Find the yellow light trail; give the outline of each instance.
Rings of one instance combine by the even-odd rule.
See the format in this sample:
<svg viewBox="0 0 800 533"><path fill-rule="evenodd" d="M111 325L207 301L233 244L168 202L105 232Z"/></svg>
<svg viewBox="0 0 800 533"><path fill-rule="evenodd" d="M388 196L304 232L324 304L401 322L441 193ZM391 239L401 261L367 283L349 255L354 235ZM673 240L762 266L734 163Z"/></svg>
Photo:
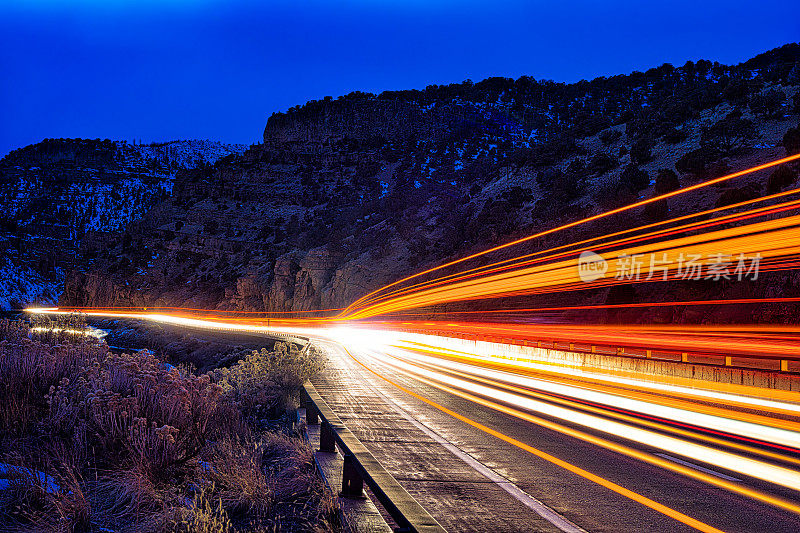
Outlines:
<svg viewBox="0 0 800 533"><path fill-rule="evenodd" d="M560 408L545 405L515 394L505 393L494 388L482 386L419 369L410 368L401 361L388 362L382 355L371 352L370 356L385 364L426 384L454 395L558 432L718 487L778 507L796 514L800 514L800 506L795 503L717 476L711 475L588 433L530 414L530 409L553 416ZM576 411L569 413L565 409L561 417L580 425L595 418L588 426L606 433L640 443L644 443L710 464L791 488L800 491L800 472L699 445L618 423L584 415ZM425 400L422 396L390 380L359 359L353 358L365 369L417 398ZM524 407L525 412L514 407ZM447 409L450 414L455 412Z"/></svg>
<svg viewBox="0 0 800 533"><path fill-rule="evenodd" d="M682 231L692 231L712 224L717 225L727 221L733 221L761 214L769 214L777 209L784 210L800 205L798 199L730 214L709 219L647 232L623 239L609 240L612 238L696 218L715 213L800 193L800 188L786 191L726 206L720 207L613 233L551 248L492 263L401 288L382 294L383 288L376 291L372 297L362 299L359 304L360 307L415 290L471 277L545 261L567 254L575 255L586 250L600 251L614 245L628 243ZM591 247L583 245L593 242L597 245Z"/></svg>
<svg viewBox="0 0 800 533"><path fill-rule="evenodd" d="M380 354L374 354L374 358L417 378L424 378L508 405L514 405L529 412L534 412L588 428L674 453L795 490L800 490L800 472L777 466L647 430L526 397L470 382L421 367L407 357L392 351L385 351ZM690 410L686 408L681 414L685 421L699 426L722 429L734 434L743 433L768 442L775 438L780 442L796 446L800 445L799 433L762 427L752 423L745 429L742 424L734 426L726 423L725 417L710 417L701 412ZM607 395L594 400L602 403L651 414L663 415L671 419L677 419L672 412L653 404L649 408L640 403L634 404L626 397ZM527 384L540 390L549 390L545 383L507 377L506 381L520 385ZM574 398L593 398L576 387L569 394L570 387L560 387L564 394L568 394ZM483 375L496 381L497 373L484 371ZM388 362L386 356L393 357L394 361Z"/></svg>
<svg viewBox="0 0 800 533"><path fill-rule="evenodd" d="M721 250L733 257L741 256L752 257L758 255L766 259L783 256L800 254L800 214L773 220L769 220L732 228L616 250L606 253L609 270L613 272L625 271L628 266L628 257L643 256L653 253L667 254L666 261L660 266L674 273L686 258L698 256L697 264L707 267L716 261L714 256ZM354 310L348 315L348 319L361 319L424 306L450 302L507 296L545 287L555 290L570 284L579 284L588 289L593 283L582 281L579 274L579 258L573 258L543 265L538 265L420 290L379 303Z"/></svg>
<svg viewBox="0 0 800 533"><path fill-rule="evenodd" d="M406 341L388 346L412 353L417 353L460 363L546 379L569 380L587 389L603 393L617 393L620 387L625 387L629 398L643 399L647 402L653 401L657 394L675 395L682 399L697 402L711 401L730 407L755 410L793 417L800 416L800 394L788 391L777 391L769 396L781 396L781 400L732 393L733 389L753 394L764 393L764 391L738 385L728 385L721 387L714 383L704 383L710 390L694 386L680 386L657 382L648 383L638 379L585 371L565 365L543 364L532 359L524 360L518 358L511 360L499 357L488 357L476 353L460 352ZM737 419L772 424L775 419L755 414L742 415ZM719 409L706 408L706 413L719 415L736 416ZM800 424L784 424L777 427L800 432ZM672 405L680 408L695 407L691 402L673 402ZM728 392L718 392L715 388L727 388ZM794 444L800 445L796 435Z"/></svg>
<svg viewBox="0 0 800 533"><path fill-rule="evenodd" d="M569 223L525 237L469 255L417 273L394 282L364 296L346 308L342 315L346 316L367 298L388 288L429 273L451 266L503 249L572 228L653 203L680 195L746 175L800 159L800 153L710 180L634 203Z"/></svg>
<svg viewBox="0 0 800 533"><path fill-rule="evenodd" d="M440 368L457 376L507 390L520 395L527 395L547 401L554 402L572 409L577 409L635 424L641 425L649 428L716 445L755 455L759 455L780 462L794 464L800 466L800 458L780 453L773 452L752 446L707 435L698 431L687 430L674 426L624 414L618 411L600 408L588 403L577 402L557 396L540 393L528 388L511 385L503 381L494 381L483 377L477 374L461 372L456 370Z"/></svg>
<svg viewBox="0 0 800 533"><path fill-rule="evenodd" d="M602 486L610 490L700 531L707 533L722 533L722 531L716 528L613 482L543 451L466 417L419 394L405 387L377 372L354 357L348 350L344 348L348 355L369 372L406 393L443 412L467 424L530 453L548 462ZM500 412L507 408L495 405ZM465 397L462 392L461 396Z"/></svg>

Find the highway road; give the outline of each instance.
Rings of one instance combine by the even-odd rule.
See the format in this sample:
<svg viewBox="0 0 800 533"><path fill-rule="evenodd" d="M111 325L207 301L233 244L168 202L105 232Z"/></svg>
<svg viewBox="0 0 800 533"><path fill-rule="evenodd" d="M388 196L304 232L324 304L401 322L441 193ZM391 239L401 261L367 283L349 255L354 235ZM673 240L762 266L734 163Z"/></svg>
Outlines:
<svg viewBox="0 0 800 533"><path fill-rule="evenodd" d="M731 387L689 392L679 387L660 390L658 381L636 383L635 377L579 375L572 370L534 368L398 338L390 340L362 336L338 340L316 339L328 357L327 369L312 381L325 400L386 468L449 531L800 531L800 455L796 453L798 421L794 396L766 398L741 395Z"/></svg>
<svg viewBox="0 0 800 533"><path fill-rule="evenodd" d="M285 328L287 333L307 336L323 351L328 366L311 381L324 400L373 455L428 512L449 531L660 531L800 532L800 393L793 391L647 374L639 370L582 366L567 359L540 358L537 351L504 350L502 346L378 327L334 327L326 328ZM236 337L277 333L274 328L240 322L224 322L144 313L129 317L154 320L179 327L206 328L207 335ZM89 315L110 316L108 312L93 312Z"/></svg>
<svg viewBox="0 0 800 533"><path fill-rule="evenodd" d="M417 272L368 293L344 308L282 313L270 311L234 312L172 307L155 309L121 308L75 309L88 315L153 320L179 327L204 327L230 335L287 333L310 336L325 352L329 366L312 381L325 401L396 479L449 531L660 531L800 532L800 383L792 372L800 371L800 328L793 324L610 324L591 313L629 305L586 302L576 306L517 308L514 298L645 283L677 283L705 281L755 282L759 274L800 269L800 188L633 227L622 226L612 232L564 244L548 240L552 235L752 173L800 159L796 154L554 227ZM473 347L450 337L576 345L630 355L669 352L681 365L698 356L728 371L744 357L777 371L760 388L698 380L697 374L668 377L654 367L594 368L556 359L536 358L536 351L524 356L473 342ZM724 284L714 300L635 301L630 307L716 308L755 305L799 305L798 297L760 295L744 299L727 299ZM578 324L551 320L559 311L588 313ZM452 312L443 306L481 301L481 305ZM69 313L69 309L31 309L35 313Z"/></svg>

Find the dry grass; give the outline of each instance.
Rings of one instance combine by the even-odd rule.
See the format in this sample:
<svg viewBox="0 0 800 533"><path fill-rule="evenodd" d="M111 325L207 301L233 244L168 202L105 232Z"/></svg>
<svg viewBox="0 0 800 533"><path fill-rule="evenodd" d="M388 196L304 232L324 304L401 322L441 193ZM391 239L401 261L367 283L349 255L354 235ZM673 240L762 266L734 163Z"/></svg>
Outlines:
<svg viewBox="0 0 800 533"><path fill-rule="evenodd" d="M310 450L289 424L274 421L292 404L299 384L321 368L313 353L300 352L296 346L278 343L274 352L264 350L247 353L233 367L198 376L189 369L172 367L145 351L133 354L110 354L105 345L85 336L34 336L23 323L1 321L0 326L0 461L4 466L0 475L0 531L93 531L102 527L115 531L276 531L281 529L330 531L335 528L335 506L316 475ZM281 431L264 431L263 427L281 427Z"/></svg>
<svg viewBox="0 0 800 533"><path fill-rule="evenodd" d="M181 512L179 521L176 521L173 528L176 532L195 533L232 533L236 531L232 523L229 518L221 499L216 499L215 505L211 500L209 496L205 491L201 491L195 497L190 508Z"/></svg>
<svg viewBox="0 0 800 533"><path fill-rule="evenodd" d="M238 407L249 417L272 415L293 407L292 401L298 391L307 379L321 370L321 359L313 350L301 351L295 344L289 343L277 342L272 352L263 349L246 353L237 364L229 368L221 368L214 371L214 380L222 387L227 398Z"/></svg>

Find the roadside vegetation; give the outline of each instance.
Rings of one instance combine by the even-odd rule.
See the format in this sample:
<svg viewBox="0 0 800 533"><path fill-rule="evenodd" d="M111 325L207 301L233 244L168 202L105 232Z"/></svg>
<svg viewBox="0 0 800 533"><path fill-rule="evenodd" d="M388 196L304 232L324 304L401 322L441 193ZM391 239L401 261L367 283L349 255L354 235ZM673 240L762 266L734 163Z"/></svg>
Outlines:
<svg viewBox="0 0 800 533"><path fill-rule="evenodd" d="M113 353L98 338L68 331L86 328L79 320L69 317L47 324L61 332L34 330L27 322L0 320L0 531L110 531L119 532L164 531L206 532L327 531L336 530L336 503L316 474L311 449L298 433L291 415L299 385L321 368L318 355L292 344L276 343L271 350L243 352L236 363L197 376L187 364L174 366L146 350L135 353Z"/></svg>
<svg viewBox="0 0 800 533"><path fill-rule="evenodd" d="M104 339L111 349L116 352L123 351L133 352L146 349L156 354L163 360L168 361L176 366L187 365L197 374L205 373L221 367L229 367L239 361L243 355L255 349L260 350L265 347L270 351L274 349L274 340L255 336L238 338L234 344L230 336L216 337L212 334L197 335L193 331L158 323L124 319L93 320L92 324L108 333Z"/></svg>

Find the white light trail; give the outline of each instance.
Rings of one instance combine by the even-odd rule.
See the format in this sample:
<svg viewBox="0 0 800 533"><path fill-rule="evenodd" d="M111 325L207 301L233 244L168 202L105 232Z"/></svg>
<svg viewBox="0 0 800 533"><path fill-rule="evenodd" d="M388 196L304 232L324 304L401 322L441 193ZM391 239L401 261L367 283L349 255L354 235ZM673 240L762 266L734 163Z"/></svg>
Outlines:
<svg viewBox="0 0 800 533"><path fill-rule="evenodd" d="M724 469L796 490L800 490L800 472L705 446L618 422L605 419L570 409L542 402L516 394L474 383L440 373L420 368L388 355L370 351L370 357L403 373L412 376L420 376L429 380L445 384L457 389L533 412L561 420L662 450Z"/></svg>

